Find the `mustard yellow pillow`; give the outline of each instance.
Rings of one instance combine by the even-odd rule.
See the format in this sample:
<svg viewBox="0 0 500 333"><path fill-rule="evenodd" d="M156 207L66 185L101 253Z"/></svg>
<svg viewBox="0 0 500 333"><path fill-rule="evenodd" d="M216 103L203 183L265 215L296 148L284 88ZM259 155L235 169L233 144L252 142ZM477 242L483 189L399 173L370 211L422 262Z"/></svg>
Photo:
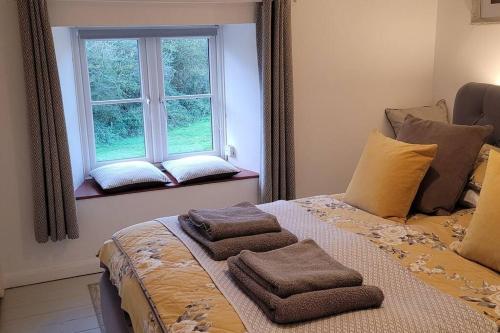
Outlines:
<svg viewBox="0 0 500 333"><path fill-rule="evenodd" d="M491 149L484 180L476 211L473 216L464 238L461 242L453 242L450 247L463 257L475 261L500 272L500 210L499 206L500 192L500 153Z"/></svg>
<svg viewBox="0 0 500 333"><path fill-rule="evenodd" d="M484 144L480 151L477 158L475 162L474 168L469 180L468 187L480 193L483 184L487 166L490 151L493 150L500 152L500 148L488 144Z"/></svg>
<svg viewBox="0 0 500 333"><path fill-rule="evenodd" d="M410 144L385 137L377 131L373 131L370 135L357 166L344 198L345 202L375 215L386 218L392 217L405 218L408 214L410 208L420 184L437 152L437 145Z"/></svg>

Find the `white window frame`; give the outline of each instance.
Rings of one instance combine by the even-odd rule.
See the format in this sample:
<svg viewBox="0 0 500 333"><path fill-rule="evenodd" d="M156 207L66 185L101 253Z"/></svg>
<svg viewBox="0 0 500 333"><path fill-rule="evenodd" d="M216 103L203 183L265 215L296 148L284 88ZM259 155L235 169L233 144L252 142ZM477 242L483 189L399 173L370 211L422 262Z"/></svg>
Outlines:
<svg viewBox="0 0 500 333"><path fill-rule="evenodd" d="M225 106L223 102L224 91L222 57L222 39L219 34L219 27L202 27L143 28L105 29L73 29L72 33L76 81L80 120L80 128L85 176L94 168L107 164L125 161L143 160L155 163L159 163L169 159L175 159L197 155L209 155L222 156L226 142L225 127ZM133 39L138 41L141 78L141 97L136 99L91 102L90 85L85 44L86 39ZM124 102L129 103L133 102L142 103L143 107L145 150L145 157L107 161L97 161L96 156L92 106L96 105L119 104ZM166 38L200 38L207 38L209 42L210 82L211 90L209 94L168 97L164 94L164 79L161 55L161 39ZM213 151L209 151L177 154L168 154L167 119L167 114L164 110L164 104L167 100L178 99L194 99L197 98L211 98Z"/></svg>

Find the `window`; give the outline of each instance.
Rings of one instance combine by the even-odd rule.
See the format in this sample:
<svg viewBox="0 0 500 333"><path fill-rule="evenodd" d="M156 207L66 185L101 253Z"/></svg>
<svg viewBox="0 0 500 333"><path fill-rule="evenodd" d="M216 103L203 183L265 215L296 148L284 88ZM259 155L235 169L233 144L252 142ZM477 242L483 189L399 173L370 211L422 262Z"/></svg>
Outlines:
<svg viewBox="0 0 500 333"><path fill-rule="evenodd" d="M141 69L139 55L139 40L124 40L85 40L85 46L90 92L90 108L93 127L95 152L95 162L101 162L134 158L146 158L144 120L144 101L141 76Z"/></svg>
<svg viewBox="0 0 500 333"><path fill-rule="evenodd" d="M217 64L217 28L213 27L195 28L145 29L88 29L75 31L75 37L78 42L78 57L80 61L85 134L84 143L88 157L87 170L108 163L125 160L147 160L154 163L195 154L207 154L220 155L223 138L220 131L223 118L219 94L220 77Z"/></svg>
<svg viewBox="0 0 500 333"><path fill-rule="evenodd" d="M163 103L168 116L167 125L167 137L170 144L168 150L172 154L179 154L213 150L212 107L212 97L210 81L210 66L209 43L208 39L193 38L189 39L161 39L161 49L164 83L164 96Z"/></svg>

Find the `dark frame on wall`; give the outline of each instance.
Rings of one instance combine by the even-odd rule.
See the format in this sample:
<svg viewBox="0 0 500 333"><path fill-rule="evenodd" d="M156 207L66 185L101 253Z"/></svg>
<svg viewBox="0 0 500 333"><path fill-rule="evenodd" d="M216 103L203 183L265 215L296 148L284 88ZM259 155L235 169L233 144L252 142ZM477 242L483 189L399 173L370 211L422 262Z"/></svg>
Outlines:
<svg viewBox="0 0 500 333"><path fill-rule="evenodd" d="M472 15L471 24L487 24L500 23L500 0L472 0Z"/></svg>

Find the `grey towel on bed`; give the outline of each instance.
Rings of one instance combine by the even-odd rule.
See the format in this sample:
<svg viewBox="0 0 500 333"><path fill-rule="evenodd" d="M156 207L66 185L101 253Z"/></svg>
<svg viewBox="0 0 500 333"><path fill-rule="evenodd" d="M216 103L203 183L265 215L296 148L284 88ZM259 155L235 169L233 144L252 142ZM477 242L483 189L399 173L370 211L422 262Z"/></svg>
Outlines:
<svg viewBox="0 0 500 333"><path fill-rule="evenodd" d="M238 257L240 261L239 266L244 272L266 289L276 295L283 298L300 293L342 287L360 286L363 281L362 275L356 271L346 267L331 257L311 239L308 239L280 249L262 253L257 253L246 250L242 251Z"/></svg>
<svg viewBox="0 0 500 333"><path fill-rule="evenodd" d="M186 215L180 215L178 218L182 229L192 238L205 248L212 259L217 261L224 260L230 257L238 254L243 250L250 250L256 252L263 252L272 250L287 246L296 243L298 240L296 236L285 229L283 229L279 232L264 233L255 235L230 238L212 242L208 240L199 233L198 229L189 221L189 217Z"/></svg>
<svg viewBox="0 0 500 333"><path fill-rule="evenodd" d="M191 222L200 229L200 233L208 239L214 241L228 238L253 235L262 233L277 232L282 230L275 216L271 214L264 212L251 203L243 202L232 207L217 209L193 209L188 212Z"/></svg>
<svg viewBox="0 0 500 333"><path fill-rule="evenodd" d="M361 310L376 307L380 307L384 299L384 295L380 289L374 286L366 286L346 287L329 289L296 294L285 298L281 298L262 287L241 269L239 265L241 261L236 257L232 257L227 260L229 270L236 283L263 311L270 320L277 323L284 324L310 320L351 311Z"/></svg>

